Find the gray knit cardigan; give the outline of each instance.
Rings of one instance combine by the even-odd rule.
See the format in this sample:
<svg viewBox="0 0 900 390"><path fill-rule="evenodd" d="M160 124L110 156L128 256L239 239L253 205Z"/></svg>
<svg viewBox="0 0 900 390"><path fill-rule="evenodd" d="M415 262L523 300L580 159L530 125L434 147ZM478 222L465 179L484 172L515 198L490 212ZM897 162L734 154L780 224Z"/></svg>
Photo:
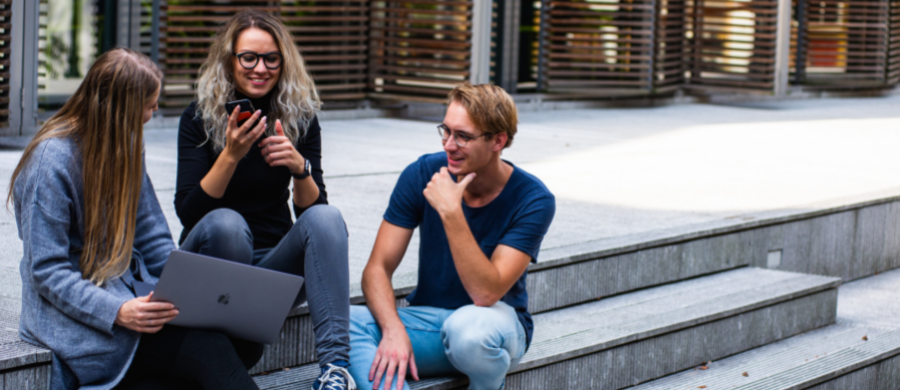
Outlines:
<svg viewBox="0 0 900 390"><path fill-rule="evenodd" d="M23 340L49 349L54 353L50 389L111 389L120 381L130 364L140 340L138 333L114 324L120 306L135 296L120 278L115 278L98 287L83 278L79 270L79 260L84 240L84 209L82 164L79 147L71 138L53 138L40 142L15 183L14 193L16 220L19 234L24 246L24 254L20 264L22 284L22 308L19 333ZM144 262L152 278L159 276L169 254L175 247L149 177L144 172L135 232L133 258Z"/></svg>

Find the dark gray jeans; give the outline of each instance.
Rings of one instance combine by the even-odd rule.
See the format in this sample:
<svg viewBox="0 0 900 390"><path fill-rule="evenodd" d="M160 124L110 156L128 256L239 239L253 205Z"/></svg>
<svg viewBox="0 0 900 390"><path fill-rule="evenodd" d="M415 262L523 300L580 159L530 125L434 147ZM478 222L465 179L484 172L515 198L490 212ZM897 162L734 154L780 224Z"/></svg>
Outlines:
<svg viewBox="0 0 900 390"><path fill-rule="evenodd" d="M210 212L195 225L181 246L182 250L253 265L264 268L302 276L306 279L294 305L302 303L307 296L315 335L317 357L321 366L340 359L349 361L349 282L348 237L345 223L339 210L330 205L316 205L306 210L296 221L292 228L275 247L254 250L252 234L246 222L240 214L230 209L217 209Z"/></svg>

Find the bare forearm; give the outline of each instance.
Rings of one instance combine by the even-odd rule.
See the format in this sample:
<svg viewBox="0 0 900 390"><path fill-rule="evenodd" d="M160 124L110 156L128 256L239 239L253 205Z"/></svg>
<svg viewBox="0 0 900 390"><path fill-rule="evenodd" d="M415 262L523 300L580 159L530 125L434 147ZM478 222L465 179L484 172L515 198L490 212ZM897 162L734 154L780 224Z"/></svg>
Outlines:
<svg viewBox="0 0 900 390"><path fill-rule="evenodd" d="M479 306L492 306L506 291L500 291L501 281L501 275L489 258L483 253L473 235L464 216L461 212L441 216L454 262L462 283L474 303Z"/></svg>
<svg viewBox="0 0 900 390"><path fill-rule="evenodd" d="M403 325L397 313L396 300L391 281L391 276L383 269L376 267L367 267L364 271L362 282L362 287L368 308L384 334L404 330Z"/></svg>
<svg viewBox="0 0 900 390"><path fill-rule="evenodd" d="M234 173L238 161L223 151L219 156L210 170L199 183L206 194L213 198L219 199L223 197L228 184Z"/></svg>
<svg viewBox="0 0 900 390"><path fill-rule="evenodd" d="M319 189L311 175L301 180L294 179L293 182L294 189L293 190L293 200L295 205L301 208L306 208L313 204L319 198Z"/></svg>

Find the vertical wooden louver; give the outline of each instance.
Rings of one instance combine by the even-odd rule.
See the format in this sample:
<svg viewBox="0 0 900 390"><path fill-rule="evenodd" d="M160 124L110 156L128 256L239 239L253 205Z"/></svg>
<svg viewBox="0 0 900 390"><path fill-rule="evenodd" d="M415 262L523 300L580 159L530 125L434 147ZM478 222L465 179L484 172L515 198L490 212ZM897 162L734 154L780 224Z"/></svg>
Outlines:
<svg viewBox="0 0 900 390"><path fill-rule="evenodd" d="M152 16L153 9L152 0L141 0L139 13L140 15L140 23L136 26L139 30L139 51L147 56L151 56L152 46L152 22L153 14Z"/></svg>
<svg viewBox="0 0 900 390"><path fill-rule="evenodd" d="M776 42L777 0L687 0L688 16L688 29L687 68L689 75L688 83L693 85L736 88L744 90L770 90L774 89Z"/></svg>
<svg viewBox="0 0 900 390"><path fill-rule="evenodd" d="M900 0L894 0L889 2L888 36L887 40L888 50L887 70L886 83L889 85L894 85L900 83Z"/></svg>
<svg viewBox="0 0 900 390"><path fill-rule="evenodd" d="M643 94L652 91L655 70L653 64L656 42L668 42L666 34L658 36L654 34L654 15L656 8L654 0L573 0L567 1L545 0L543 46L543 87L549 92L601 95ZM669 59L664 53L659 59ZM662 50L674 50L674 46Z"/></svg>
<svg viewBox="0 0 900 390"><path fill-rule="evenodd" d="M292 34L311 75L315 81L321 97L325 102L361 99L365 96L368 0L321 0L305 1L283 0L279 1L267 0L169 0L163 2L160 27L161 31L160 62L164 68L166 88L161 102L167 115L178 113L191 101L195 99L195 89L199 67L206 58L215 33L228 19L241 10L253 9L278 15Z"/></svg>
<svg viewBox="0 0 900 390"><path fill-rule="evenodd" d="M792 61L794 65L794 82L806 85L839 86L874 86L883 85L889 77L888 64L890 10L890 3L886 0L849 0L805 1L800 8L794 0L794 30L792 36L795 45L792 51Z"/></svg>
<svg viewBox="0 0 900 390"><path fill-rule="evenodd" d="M469 79L471 66L472 10L472 1L460 0L397 0L397 1L372 1L371 13L368 86L375 98L418 100L437 102L443 101L454 85Z"/></svg>
<svg viewBox="0 0 900 390"><path fill-rule="evenodd" d="M656 23L654 50L655 54L654 65L654 76L653 85L654 92L665 92L679 88L684 81L685 69L685 60L684 56L685 44L685 10L686 0L657 0Z"/></svg>
<svg viewBox="0 0 900 390"><path fill-rule="evenodd" d="M9 107L10 101L10 66L12 22L12 0L0 0L0 128L9 128L10 111Z"/></svg>

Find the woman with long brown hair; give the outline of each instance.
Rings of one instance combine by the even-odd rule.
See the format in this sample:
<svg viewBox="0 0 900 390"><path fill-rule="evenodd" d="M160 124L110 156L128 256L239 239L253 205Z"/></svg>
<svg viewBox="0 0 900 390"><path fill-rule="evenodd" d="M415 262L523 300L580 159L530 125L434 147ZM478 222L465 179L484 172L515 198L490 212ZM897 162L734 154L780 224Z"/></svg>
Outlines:
<svg viewBox="0 0 900 390"><path fill-rule="evenodd" d="M156 110L162 74L147 56L122 47L105 53L95 61L79 88L58 113L45 123L27 147L12 176L8 200L14 204L19 235L25 248L20 268L23 286L20 338L53 351L51 389L155 388L256 389L246 370L261 357L261 351L218 333L163 326L179 314L172 304L150 301L150 296L135 297L133 281L156 282L174 245L168 227L143 163L143 126Z"/></svg>
<svg viewBox="0 0 900 390"><path fill-rule="evenodd" d="M316 351L322 372L312 388L336 390L356 387L346 369L349 365L349 275L347 231L341 213L327 202L322 167L321 131L316 117L320 104L313 82L287 28L275 16L257 11L244 11L235 15L220 29L200 70L197 101L191 104L182 115L178 138L178 163L175 209L184 227L180 249L306 277L305 284L294 304L299 304L307 297L315 335ZM255 109L250 118L240 122L240 107L226 111L226 102L248 99ZM291 204L296 221L291 218Z"/></svg>

